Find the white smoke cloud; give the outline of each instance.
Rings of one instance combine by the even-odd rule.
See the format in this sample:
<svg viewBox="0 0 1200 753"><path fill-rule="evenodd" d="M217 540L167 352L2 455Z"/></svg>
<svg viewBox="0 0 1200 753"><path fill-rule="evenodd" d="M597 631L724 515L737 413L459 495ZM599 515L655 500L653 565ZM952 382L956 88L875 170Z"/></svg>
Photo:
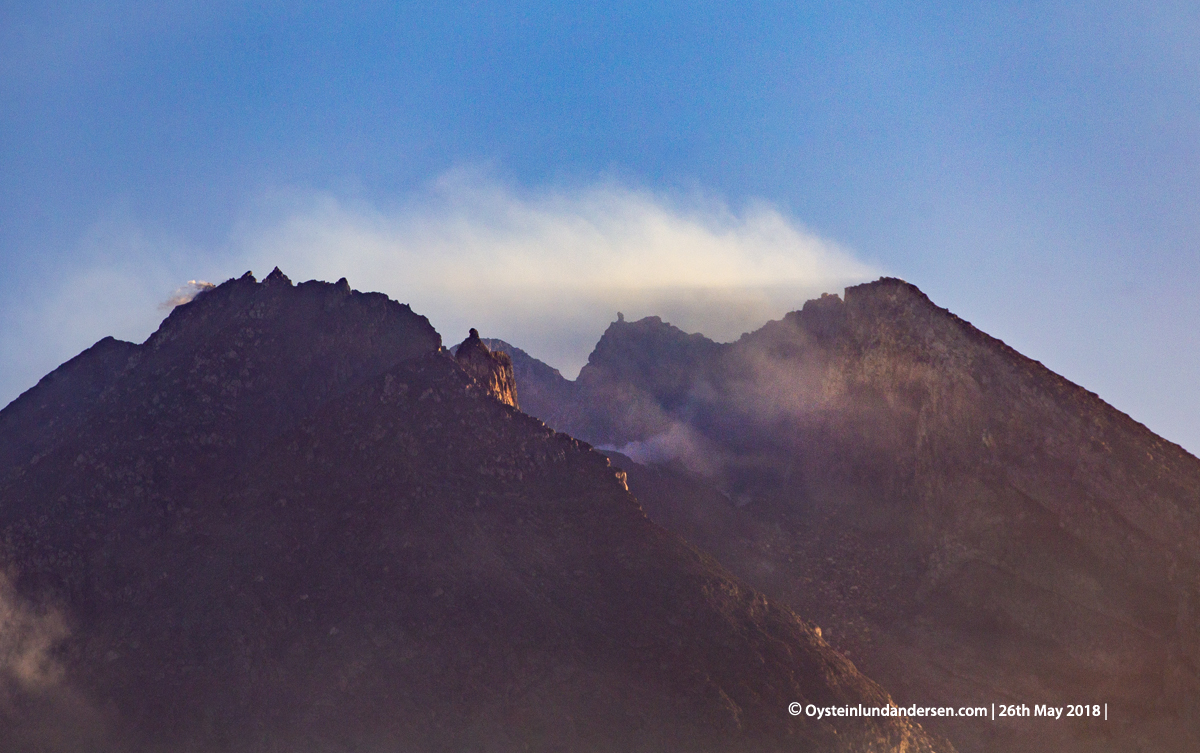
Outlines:
<svg viewBox="0 0 1200 753"><path fill-rule="evenodd" d="M173 291L163 303L159 304L159 309L168 311L176 307L190 302L199 294L215 287L215 284L201 280L190 280L185 284L180 286Z"/></svg>
<svg viewBox="0 0 1200 753"><path fill-rule="evenodd" d="M45 691L62 679L62 668L51 652L70 634L60 613L54 610L37 610L20 598L7 575L0 571L0 680L8 679L15 682L23 689L34 691Z"/></svg>
<svg viewBox="0 0 1200 753"><path fill-rule="evenodd" d="M715 475L720 469L719 452L705 437L683 423L675 422L665 431L643 440L635 440L618 447L610 445L600 446L600 450L612 450L624 455L638 463L649 465L665 463L677 459L690 471L697 474L707 476Z"/></svg>
<svg viewBox="0 0 1200 753"><path fill-rule="evenodd" d="M807 298L877 276L879 272L836 243L818 236L770 205L758 202L738 211L705 197L674 197L606 182L572 189L529 191L503 185L474 170L455 170L389 208L342 199L326 193L299 190L277 191L249 209L220 247L198 248L151 231L127 215L98 222L69 257L88 261L58 275L23 300L11 300L0 314L0 406L52 369L107 334L140 342L155 329L165 309L186 301L206 285L195 278L222 280L252 270L261 278L277 265L294 280L347 278L355 289L384 292L428 317L450 345L476 326L485 336L504 338L573 377L607 324L621 311L630 319L656 314L684 329L726 341L802 305Z"/></svg>
<svg viewBox="0 0 1200 753"><path fill-rule="evenodd" d="M52 605L36 604L21 596L6 573L0 570L0 750L59 752L102 749L98 743L104 732L104 717L82 692L70 682L66 668L58 656L59 649L71 636L65 615Z"/></svg>
<svg viewBox="0 0 1200 753"><path fill-rule="evenodd" d="M350 206L324 194L298 197L286 218L251 231L248 244L254 253L332 275L348 269L401 285L415 277L445 292L502 289L618 290L697 289L823 284L867 277L875 271L832 242L817 237L766 204L759 204L738 215L714 201L685 206L661 196L611 185L525 196L463 170L443 176L425 199L391 213L363 206Z"/></svg>

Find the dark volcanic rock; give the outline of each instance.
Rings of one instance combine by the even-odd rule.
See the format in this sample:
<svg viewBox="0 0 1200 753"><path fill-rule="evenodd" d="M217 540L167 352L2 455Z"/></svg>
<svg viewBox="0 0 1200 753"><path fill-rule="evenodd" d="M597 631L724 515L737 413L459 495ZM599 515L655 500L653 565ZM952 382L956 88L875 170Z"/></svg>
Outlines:
<svg viewBox="0 0 1200 753"><path fill-rule="evenodd" d="M620 449L645 465L617 459L651 518L711 552L734 573L821 624L827 638L893 691L901 704L1109 704L1109 720L932 720L961 750L1193 750L1200 728L1200 461L1082 389L941 309L909 283L886 279L823 298L726 346L707 342L654 319L613 323L573 386L571 400L545 412L555 427Z"/></svg>
<svg viewBox="0 0 1200 753"><path fill-rule="evenodd" d="M0 426L20 428L19 436L4 435L0 484L0 749L19 751L478 751L931 750L931 741L917 726L894 720L792 717L788 703L883 705L889 697L793 613L733 579L711 559L649 521L603 455L501 402L445 352L427 320L382 296L355 293L343 282L291 284L278 270L261 283L248 276L227 282L175 310L143 346L98 345L0 412Z"/></svg>

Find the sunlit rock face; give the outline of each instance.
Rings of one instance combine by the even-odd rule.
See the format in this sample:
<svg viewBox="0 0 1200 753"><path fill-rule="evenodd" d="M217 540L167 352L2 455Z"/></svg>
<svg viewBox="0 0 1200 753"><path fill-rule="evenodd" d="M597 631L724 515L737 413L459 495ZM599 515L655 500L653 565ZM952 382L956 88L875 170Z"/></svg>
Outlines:
<svg viewBox="0 0 1200 753"><path fill-rule="evenodd" d="M407 306L336 283L292 283L278 270L260 283L249 275L213 288L176 309L144 345L104 341L49 376L0 414L0 750L25 751L526 751L907 751L950 750L907 721L790 716L788 703L887 705L889 697L791 611L736 580L707 556L650 522L604 455L520 412L443 349L438 334Z"/></svg>
<svg viewBox="0 0 1200 753"><path fill-rule="evenodd" d="M457 363L488 393L504 404L519 408L516 384L513 373L512 357L503 352L493 352L481 341L477 330L471 328L468 338L458 345L454 351Z"/></svg>
<svg viewBox="0 0 1200 753"><path fill-rule="evenodd" d="M819 299L731 344L716 344L655 319L612 323L576 382L553 378L517 359L517 371L547 382L525 390L524 409L562 430L614 450L614 464L629 471L629 485L652 519L711 552L739 577L822 625L824 636L906 703L1109 704L1109 720L930 721L963 751L1192 750L1200 727L1200 461L1082 389L947 312L905 281L886 279Z"/></svg>

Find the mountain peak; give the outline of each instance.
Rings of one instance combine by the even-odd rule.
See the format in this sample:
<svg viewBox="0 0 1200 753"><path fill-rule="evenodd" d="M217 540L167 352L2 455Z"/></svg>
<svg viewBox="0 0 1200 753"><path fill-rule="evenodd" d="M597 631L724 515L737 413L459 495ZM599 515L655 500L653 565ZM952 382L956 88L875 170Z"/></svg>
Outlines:
<svg viewBox="0 0 1200 753"><path fill-rule="evenodd" d="M420 337L430 342L434 351L442 344L440 338L426 317L415 314L408 305L399 303L380 293L363 293L351 290L344 278L335 283L308 281L295 285L277 266L261 283L250 272L209 289L189 302L175 307L145 344L153 349L164 347L182 338L202 337L224 327L241 326L260 331L281 327L291 328L296 333L308 326L329 326L342 319L328 317L330 313L345 306L352 315L346 321L358 321L371 330L396 326L421 330Z"/></svg>
<svg viewBox="0 0 1200 753"><path fill-rule="evenodd" d="M285 283L290 286L292 283L290 279L284 274L278 266L276 266L263 282L264 284L271 283Z"/></svg>
<svg viewBox="0 0 1200 753"><path fill-rule="evenodd" d="M611 323L595 346L581 375L591 370L604 369L621 371L627 368L640 368L641 362L648 357L658 358L666 350L674 354L692 354L697 357L720 346L700 333L690 334L656 316L650 316L631 322L620 315L617 320Z"/></svg>
<svg viewBox="0 0 1200 753"><path fill-rule="evenodd" d="M892 297L907 296L928 301L928 297L915 285L897 277L881 277L874 281L849 287L845 289L847 299L860 296L888 296Z"/></svg>

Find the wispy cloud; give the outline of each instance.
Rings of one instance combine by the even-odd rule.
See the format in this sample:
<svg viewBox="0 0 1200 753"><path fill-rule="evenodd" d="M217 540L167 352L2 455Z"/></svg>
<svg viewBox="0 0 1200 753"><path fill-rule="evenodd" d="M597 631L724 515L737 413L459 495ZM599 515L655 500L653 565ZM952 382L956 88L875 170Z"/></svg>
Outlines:
<svg viewBox="0 0 1200 753"><path fill-rule="evenodd" d="M243 227L240 242L253 268L267 270L277 263L294 277L334 279L345 275L354 287L387 292L429 316L449 341L459 338L473 325L488 335L508 339L570 373L577 370L604 327L620 309L629 317L658 314L685 328L725 340L801 305L807 297L875 276L879 272L836 243L820 237L764 202L738 212L715 200L694 197L681 199L607 183L577 189L526 193L493 182L473 171L455 171L438 180L428 192L392 211L343 202L331 196L312 193L277 197L271 219Z"/></svg>
<svg viewBox="0 0 1200 753"><path fill-rule="evenodd" d="M37 604L19 595L9 575L0 570L0 747L6 750L76 751L96 748L97 739L102 730L102 719L96 708L70 680L69 675L58 654L61 647L71 637L65 615L52 605Z"/></svg>
<svg viewBox="0 0 1200 753"><path fill-rule="evenodd" d="M328 195L295 196L293 209L283 220L252 230L246 244L256 253L330 273L347 269L385 275L397 282L416 276L441 290L551 288L577 291L688 288L693 289L825 284L863 277L873 271L835 243L816 236L765 203L737 214L716 201L681 201L615 185L598 185L571 192L558 191L524 195L467 171L455 171L439 180L428 195L393 212L345 204Z"/></svg>
<svg viewBox="0 0 1200 753"><path fill-rule="evenodd" d="M150 334L163 314L162 305L181 302L205 284L179 282L201 276L216 281L252 270L261 276L277 265L295 280L347 278L355 289L381 291L427 315L449 343L462 338L470 327L510 341L573 375L618 309L630 318L656 314L686 329L727 340L801 305L806 298L875 276L876 269L833 241L822 238L770 205L758 202L738 211L713 198L670 196L606 182L570 189L530 191L500 184L477 170L456 170L388 208L312 191L290 190L273 193L248 212L220 248L199 249L149 233L133 220L104 220L80 242L87 265L66 272L24 301L14 302L0 332L5 372L0 374L0 404L5 404L44 373L107 334L139 341Z"/></svg>

